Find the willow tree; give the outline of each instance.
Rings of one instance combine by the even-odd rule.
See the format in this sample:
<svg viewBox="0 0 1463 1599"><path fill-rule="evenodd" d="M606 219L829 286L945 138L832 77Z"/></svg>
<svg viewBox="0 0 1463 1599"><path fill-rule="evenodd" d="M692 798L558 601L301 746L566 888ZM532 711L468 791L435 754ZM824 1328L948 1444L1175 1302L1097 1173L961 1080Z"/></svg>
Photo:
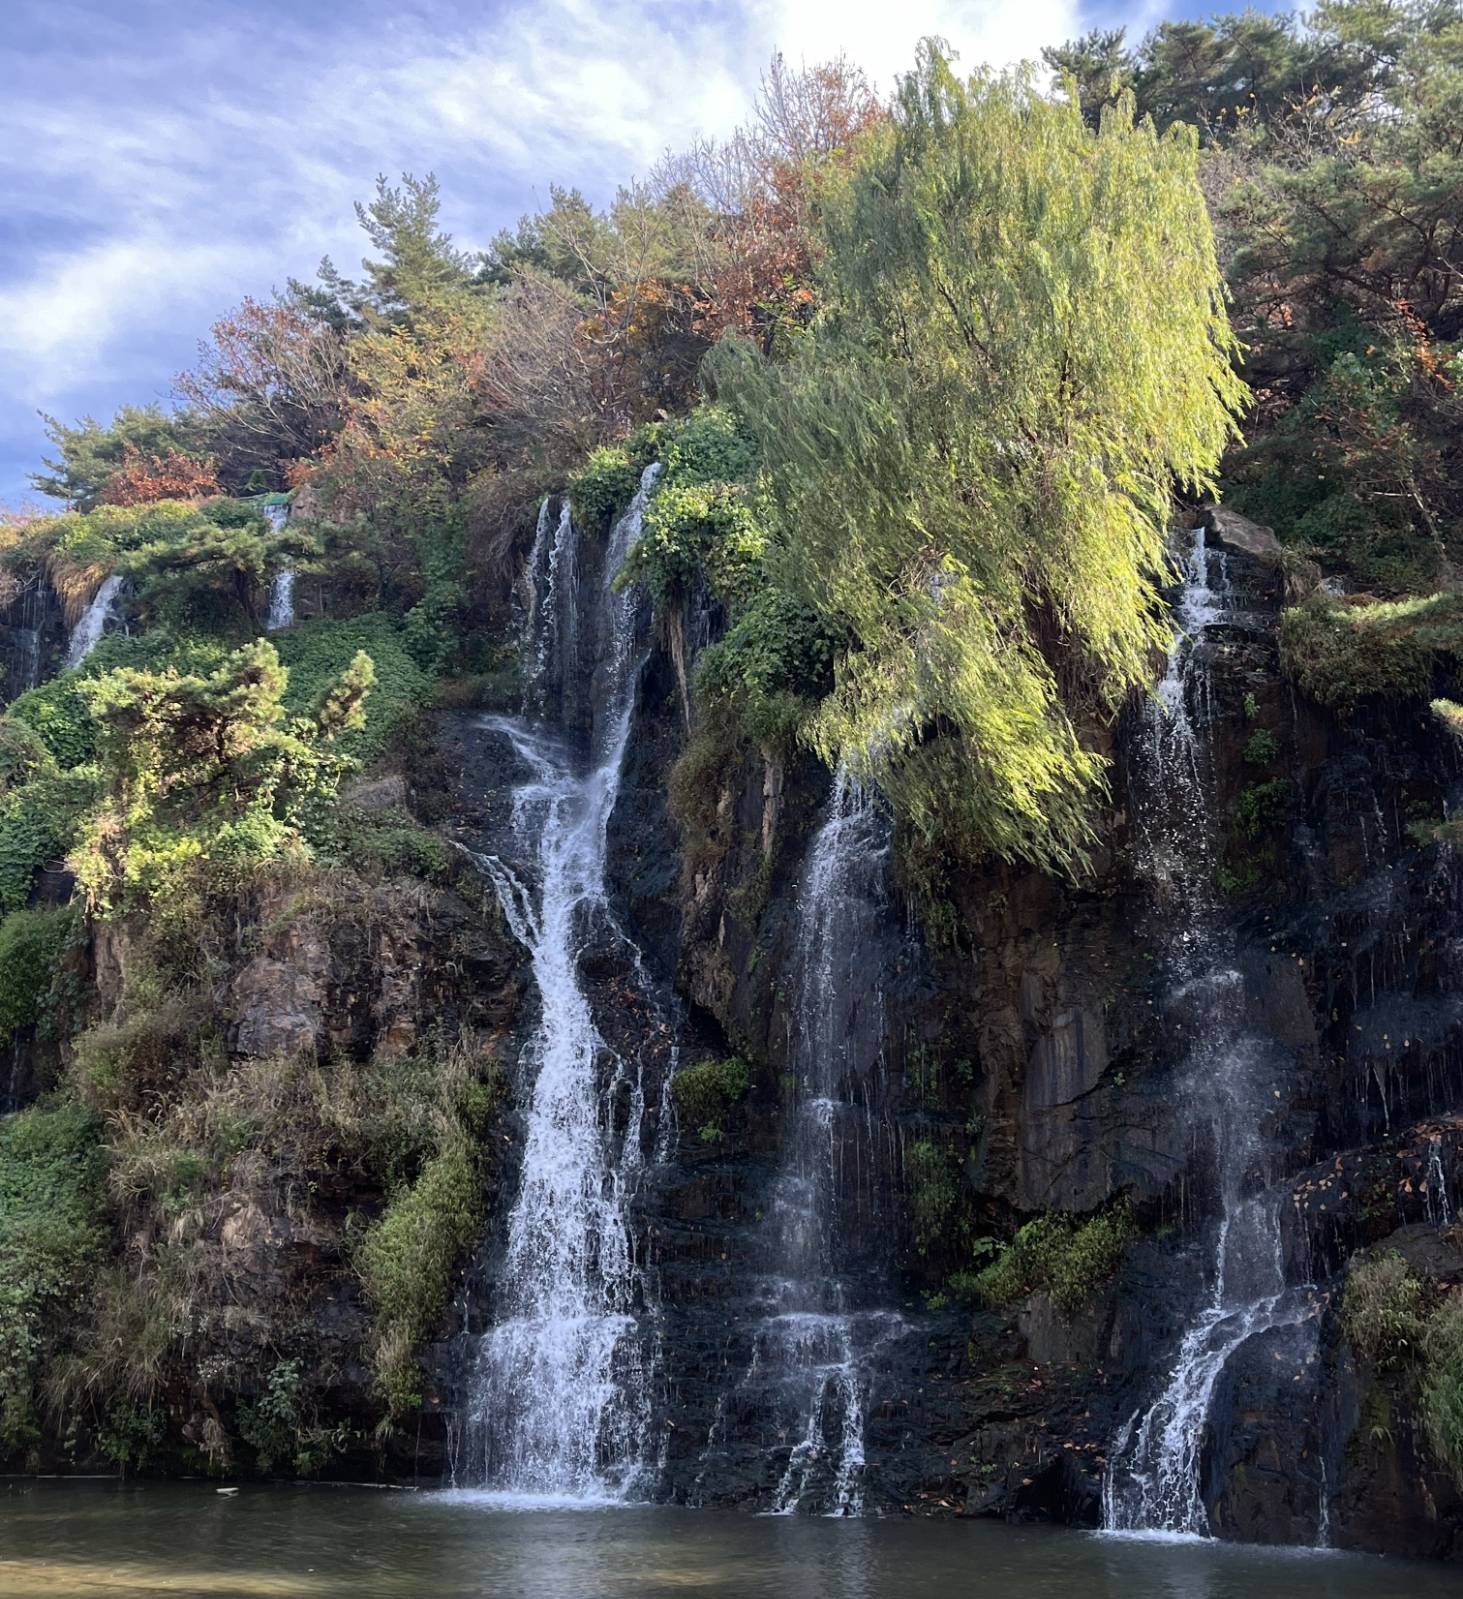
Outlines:
<svg viewBox="0 0 1463 1599"><path fill-rule="evenodd" d="M1147 678L1168 635L1159 593L1170 572L1164 536L1174 484L1207 491L1241 397L1211 231L1197 181L1197 138L1184 126L1160 136L1121 102L1090 130L1076 105L1043 98L1025 73L958 80L936 48L925 46L886 123L875 127L825 215L820 317L786 362L772 363L743 341L716 350L709 375L757 435L777 525L769 566L774 580L810 604L844 648L833 688L806 731L818 753L880 783L907 820L943 846L1064 867L1081 860L1105 763L1084 732Z"/></svg>

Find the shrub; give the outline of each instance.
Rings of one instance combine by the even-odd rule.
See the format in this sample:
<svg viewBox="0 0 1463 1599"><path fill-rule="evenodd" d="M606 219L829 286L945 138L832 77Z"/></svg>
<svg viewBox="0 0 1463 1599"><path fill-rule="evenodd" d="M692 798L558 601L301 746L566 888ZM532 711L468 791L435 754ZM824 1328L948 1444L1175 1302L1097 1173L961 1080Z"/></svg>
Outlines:
<svg viewBox="0 0 1463 1599"><path fill-rule="evenodd" d="M645 462L637 464L625 444L597 448L591 452L584 465L571 479L569 487L572 514L577 522L586 527L600 526L620 513L634 497Z"/></svg>
<svg viewBox="0 0 1463 1599"><path fill-rule="evenodd" d="M1237 811L1239 826L1246 837L1253 840L1284 820L1288 812L1291 799L1291 785L1286 779L1275 779L1248 786L1239 797Z"/></svg>
<svg viewBox="0 0 1463 1599"><path fill-rule="evenodd" d="M750 601L722 640L703 651L696 667L696 692L712 706L732 707L748 734L766 747L777 748L789 745L832 681L833 641L810 607L777 588L765 588Z"/></svg>
<svg viewBox="0 0 1463 1599"><path fill-rule="evenodd" d="M30 897L38 873L47 862L58 862L65 857L74 840L81 818L96 794L95 774L85 770L40 778L0 798L0 915L24 908Z"/></svg>
<svg viewBox="0 0 1463 1599"><path fill-rule="evenodd" d="M760 583L767 532L747 489L739 483L666 483L648 504L641 536L628 553L618 581L642 582L661 604L676 602L703 577L712 595L733 605L750 599Z"/></svg>
<svg viewBox="0 0 1463 1599"><path fill-rule="evenodd" d="M1279 741L1274 733L1264 728L1253 733L1246 742L1243 752L1243 760L1249 765L1259 767L1267 766L1275 760L1279 750Z"/></svg>
<svg viewBox="0 0 1463 1599"><path fill-rule="evenodd" d="M919 1140L906 1151L905 1174L908 1185L912 1233L916 1250L922 1256L929 1254L947 1235L960 1199L957 1169L949 1153L929 1140Z"/></svg>
<svg viewBox="0 0 1463 1599"><path fill-rule="evenodd" d="M0 720L0 794L7 793L38 777L55 775L56 767L55 759L39 733L23 719L4 715Z"/></svg>
<svg viewBox="0 0 1463 1599"><path fill-rule="evenodd" d="M1437 662L1463 660L1463 595L1437 594L1427 597L1379 603L1368 596L1352 596L1342 602L1320 594L1283 614L1280 631L1282 658L1287 669L1311 697L1336 711L1347 712L1366 699L1421 698L1429 693Z"/></svg>
<svg viewBox="0 0 1463 1599"><path fill-rule="evenodd" d="M402 1414L420 1402L420 1375L414 1351L446 1306L457 1261L477 1237L485 1210L479 1166L465 1140L453 1141L426 1164L414 1185L400 1189L362 1240L356 1266L375 1310L377 1335L376 1382L393 1415Z"/></svg>
<svg viewBox="0 0 1463 1599"><path fill-rule="evenodd" d="M1439 1457L1449 1465L1459 1481L1463 1483L1463 1290L1453 1289L1427 1322L1423 1345L1426 1360L1421 1397L1422 1414L1428 1437Z"/></svg>
<svg viewBox="0 0 1463 1599"><path fill-rule="evenodd" d="M101 1243L101 1157L93 1118L75 1107L32 1108L0 1122L0 1447L23 1447L34 1437L34 1387L41 1362L65 1326Z"/></svg>
<svg viewBox="0 0 1463 1599"><path fill-rule="evenodd" d="M672 1079L671 1087L678 1112L699 1129L703 1141L714 1142L721 1137L720 1119L732 1108L743 1100L750 1090L751 1072L747 1062L737 1057L705 1060L678 1071Z"/></svg>
<svg viewBox="0 0 1463 1599"><path fill-rule="evenodd" d="M1026 1223L998 1259L978 1273L975 1286L979 1297L992 1309L1006 1309L1037 1289L1045 1289L1064 1316L1073 1317L1090 1299L1098 1286L1115 1272L1133 1235L1132 1221L1124 1211L1078 1220L1052 1213Z"/></svg>
<svg viewBox="0 0 1463 1599"><path fill-rule="evenodd" d="M20 1028L34 1024L41 1019L57 975L60 958L74 925L74 915L68 907L13 911L0 922L0 1038L6 1038Z"/></svg>
<svg viewBox="0 0 1463 1599"><path fill-rule="evenodd" d="M1425 1322L1423 1286L1400 1253L1389 1249L1361 1257L1352 1262L1344 1287L1340 1312L1343 1329L1352 1346L1362 1358L1382 1368L1394 1367L1415 1356L1421 1351Z"/></svg>

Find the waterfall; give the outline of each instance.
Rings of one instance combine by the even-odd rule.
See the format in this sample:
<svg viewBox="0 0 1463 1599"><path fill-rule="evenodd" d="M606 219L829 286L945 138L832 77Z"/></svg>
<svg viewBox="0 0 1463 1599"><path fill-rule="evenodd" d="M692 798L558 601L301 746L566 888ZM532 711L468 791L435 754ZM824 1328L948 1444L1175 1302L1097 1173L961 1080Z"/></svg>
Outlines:
<svg viewBox="0 0 1463 1599"><path fill-rule="evenodd" d="M99 642L114 612L115 603L123 582L121 575L113 573L105 578L71 633L65 667L74 669L82 664Z"/></svg>
<svg viewBox="0 0 1463 1599"><path fill-rule="evenodd" d="M275 632L293 626L295 620L294 593L296 573L292 567L284 567L276 572L271 583L266 631ZM289 517L290 509L288 503L270 502L259 508L274 533L282 531Z"/></svg>
<svg viewBox="0 0 1463 1599"><path fill-rule="evenodd" d="M1231 620L1232 602L1224 554L1209 551L1202 527L1194 533L1177 613L1181 624L1156 694L1144 711L1132 772L1132 800L1142 868L1159 902L1172 954L1167 1014L1192 1042L1177 1085L1200 1133L1208 1139L1219 1212L1210 1258L1208 1296L1183 1335L1167 1382L1150 1406L1129 1418L1113 1441L1104 1489L1104 1526L1109 1530L1205 1535L1210 1531L1201 1474L1216 1388L1231 1359L1251 1338L1310 1320L1314 1310L1303 1286L1287 1285L1279 1210L1263 1123L1283 1091L1285 1073L1272 1048L1249 1030L1244 979L1234 965L1236 951L1215 893L1209 733L1213 712L1207 630Z"/></svg>
<svg viewBox="0 0 1463 1599"><path fill-rule="evenodd" d="M879 1349L903 1329L898 1314L868 1308L883 1292L889 1218L883 1216L874 1146L885 1126L879 1114L886 1035L881 959L888 905L889 824L870 793L840 768L826 818L814 838L800 885L791 972L789 1063L797 1095L765 1225L764 1315L753 1336L750 1366L739 1387L761 1392L778 1434L795 1439L769 1505L778 1514L813 1507L835 1515L856 1515L863 1510L864 1430L872 1362Z"/></svg>
<svg viewBox="0 0 1463 1599"><path fill-rule="evenodd" d="M1451 1225L1454 1213L1450 1200L1447 1177L1444 1165L1442 1137L1438 1134L1429 1136L1427 1166L1424 1186L1427 1220L1434 1225L1445 1227Z"/></svg>
<svg viewBox="0 0 1463 1599"><path fill-rule="evenodd" d="M596 604L597 667L592 688L594 720L587 763L560 730L523 718L485 717L485 726L506 739L527 776L513 789L507 848L479 858L515 936L529 953L541 1014L520 1063L529 1098L518 1193L511 1212L492 1325L478 1342L472 1363L460 1478L517 1495L601 1499L625 1498L641 1485L651 1449L650 1356L636 1319L649 1297L633 1244L626 1209L640 1168L646 1097L641 1055L628 1058L608 1043L581 965L592 940L611 938L640 973L639 955L617 925L606 896L606 834L618 794L642 657L637 641L639 602L633 592L615 593L612 579L636 537L659 467L650 466L628 511L612 529ZM546 673L578 651L577 536L565 504L546 564L546 587L525 623L533 643L529 706L543 706ZM548 504L540 515L540 535L547 532Z"/></svg>

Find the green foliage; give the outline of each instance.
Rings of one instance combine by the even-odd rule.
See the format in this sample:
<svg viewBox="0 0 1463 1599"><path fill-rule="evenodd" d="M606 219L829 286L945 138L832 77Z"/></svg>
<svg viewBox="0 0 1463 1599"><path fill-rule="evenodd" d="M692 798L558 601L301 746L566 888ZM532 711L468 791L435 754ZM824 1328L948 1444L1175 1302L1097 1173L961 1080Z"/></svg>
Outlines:
<svg viewBox="0 0 1463 1599"><path fill-rule="evenodd" d="M1266 729L1259 729L1251 735L1244 745L1243 758L1247 765L1262 767L1270 765L1276 758L1279 752L1279 741L1274 733Z"/></svg>
<svg viewBox="0 0 1463 1599"><path fill-rule="evenodd" d="M59 972L60 957L74 929L74 916L69 907L13 910L0 921L0 1040L13 1034L17 1029L37 1023L42 1018Z"/></svg>
<svg viewBox="0 0 1463 1599"><path fill-rule="evenodd" d="M47 863L60 864L71 847L86 811L95 799L97 788L92 771L82 770L37 779L0 799L0 915L24 908L30 898L38 874Z"/></svg>
<svg viewBox="0 0 1463 1599"><path fill-rule="evenodd" d="M1440 1458L1451 1467L1457 1480L1463 1484L1463 1293L1454 1288L1429 1318L1424 1339L1425 1368L1421 1396L1422 1415L1430 1442Z"/></svg>
<svg viewBox="0 0 1463 1599"><path fill-rule="evenodd" d="M808 732L818 753L882 784L901 816L953 849L1063 866L1081 859L1089 833L1088 807L1106 768L1077 731L1088 706L1114 706L1148 675L1164 630L1156 600L1167 573L1165 533L1173 480L1209 486L1243 391L1228 367L1233 345L1190 133L1158 137L1120 106L1093 133L1076 108L1047 101L1022 76L958 78L929 47L901 88L891 121L866 139L847 185L828 194L824 211L823 314L782 365L769 362L747 341L725 340L710 356L710 378L756 439L776 528L767 559L773 580L808 604L842 646L834 687Z"/></svg>
<svg viewBox="0 0 1463 1599"><path fill-rule="evenodd" d="M720 641L701 652L696 666L697 696L710 706L731 708L749 735L767 749L788 747L832 684L834 645L818 615L808 604L773 586L756 593Z"/></svg>
<svg viewBox="0 0 1463 1599"><path fill-rule="evenodd" d="M63 1332L86 1284L86 1276L101 1246L101 1161L96 1125L86 1113L71 1107L31 1108L0 1122L0 1449L24 1447L36 1436L35 1381L43 1358Z"/></svg>
<svg viewBox="0 0 1463 1599"><path fill-rule="evenodd" d="M150 1405L120 1397L110 1407L104 1420L97 1430L97 1446L102 1455L118 1466L124 1473L130 1469L143 1469L164 1439L166 1429L164 1413Z"/></svg>
<svg viewBox="0 0 1463 1599"><path fill-rule="evenodd" d="M6 794L35 778L55 775L56 759L38 732L22 718L7 715L0 718L0 795Z"/></svg>
<svg viewBox="0 0 1463 1599"><path fill-rule="evenodd" d="M286 674L272 645L262 640L236 651L208 676L123 669L84 682L81 688L95 721L104 797L71 858L79 887L96 913L147 905L174 921L184 942L191 938L190 914L199 891L198 871L206 866L210 893L234 889L264 862L304 853L303 833L330 803L348 759L330 746L340 733L360 727L373 673L370 659L359 651L335 680L319 682L304 714L288 718L284 702Z"/></svg>
<svg viewBox="0 0 1463 1599"><path fill-rule="evenodd" d="M718 1059L709 1059L681 1069L672 1078L671 1086L678 1114L697 1127L703 1142L717 1142L721 1136L721 1119L746 1097L750 1089L751 1071L747 1063L736 1056Z"/></svg>
<svg viewBox="0 0 1463 1599"><path fill-rule="evenodd" d="M949 1151L924 1138L910 1146L905 1155L905 1176L908 1187L912 1234L916 1249L922 1257L949 1243L949 1232L959 1206L960 1192L958 1168Z"/></svg>
<svg viewBox="0 0 1463 1599"><path fill-rule="evenodd" d="M751 599L762 577L762 561L766 543L766 529L746 486L733 482L690 482L667 480L650 501L646 511L642 534L626 556L621 580L642 582L662 604L676 604L694 588L697 577L703 577L712 596L733 605Z"/></svg>
<svg viewBox="0 0 1463 1599"><path fill-rule="evenodd" d="M1291 785L1288 780L1278 778L1247 786L1240 794L1237 807L1237 817L1240 829L1247 838L1253 840L1283 822L1289 811L1292 793Z"/></svg>
<svg viewBox="0 0 1463 1599"><path fill-rule="evenodd" d="M347 1445L350 1431L343 1424L328 1430L309 1421L302 1364L299 1358L279 1361L266 1376L263 1390L259 1397L238 1407L238 1427L240 1438L254 1450L259 1471L267 1474L280 1464L288 1465L297 1475L312 1476Z"/></svg>
<svg viewBox="0 0 1463 1599"><path fill-rule="evenodd" d="M378 1334L376 1373L378 1387L395 1416L420 1404L420 1377L414 1351L445 1308L458 1261L480 1232L485 1207L481 1176L473 1151L465 1142L455 1141L431 1158L414 1184L399 1191L362 1241L356 1265L375 1311Z"/></svg>
<svg viewBox="0 0 1463 1599"><path fill-rule="evenodd" d="M413 658L401 623L382 613L370 613L346 620L323 619L307 622L279 635L274 642L282 664L288 669L288 685L282 698L285 709L296 714L308 713L331 692L361 652L370 658L374 675L362 723L341 732L337 740L340 752L365 765L379 756L409 719L429 701L432 677Z"/></svg>
<svg viewBox="0 0 1463 1599"><path fill-rule="evenodd" d="M1283 613L1280 636L1283 663L1308 695L1334 710L1347 713L1366 700L1422 698L1430 693L1437 665L1463 661L1463 598L1449 593L1382 603L1359 596L1344 604L1319 595Z"/></svg>
<svg viewBox="0 0 1463 1599"><path fill-rule="evenodd" d="M1049 1292L1056 1307L1069 1318L1078 1313L1091 1299L1097 1288L1116 1271L1133 1236L1133 1223L1124 1211L1081 1220L1056 1214L1043 1215L1024 1225L1004 1252L976 1275L975 1288L981 1300L993 1309L1006 1309L1039 1288Z"/></svg>
<svg viewBox="0 0 1463 1599"><path fill-rule="evenodd" d="M1355 1350L1364 1359L1383 1369L1396 1367L1416 1358L1422 1349L1426 1318L1424 1286L1397 1250L1381 1250L1355 1259L1348 1270L1340 1309L1342 1328Z"/></svg>
<svg viewBox="0 0 1463 1599"><path fill-rule="evenodd" d="M138 406L124 405L117 411L109 425L103 426L88 416L70 428L53 417L45 417L47 433L56 455L44 461L50 472L32 475L32 484L43 493L73 503L83 512L92 509L108 478L125 463L130 453L148 457L166 455L173 452L200 454L199 433L195 421L185 414L167 414L157 405Z"/></svg>
<svg viewBox="0 0 1463 1599"><path fill-rule="evenodd" d="M570 480L569 492L573 515L576 521L587 527L598 527L621 513L635 495L645 463L636 461L627 445L607 445L593 450L582 467Z"/></svg>

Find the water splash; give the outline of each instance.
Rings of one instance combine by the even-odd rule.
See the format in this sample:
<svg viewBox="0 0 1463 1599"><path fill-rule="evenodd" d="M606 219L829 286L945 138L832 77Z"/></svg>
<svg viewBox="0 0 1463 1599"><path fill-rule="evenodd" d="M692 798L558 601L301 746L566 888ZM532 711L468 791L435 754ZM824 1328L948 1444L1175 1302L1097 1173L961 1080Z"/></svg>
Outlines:
<svg viewBox="0 0 1463 1599"><path fill-rule="evenodd" d="M1284 1078L1273 1050L1249 1030L1245 986L1215 893L1209 733L1214 713L1207 629L1231 620L1233 603L1224 555L1209 551L1202 528L1193 531L1177 613L1181 626L1137 737L1131 787L1141 863L1170 931L1172 989L1167 1010L1193 1041L1181 1076L1184 1098L1210 1148L1220 1213L1214 1237L1208 1296L1182 1338L1166 1383L1152 1403L1126 1421L1111 1445L1103 1495L1105 1529L1203 1536L1211 1532L1201 1479L1215 1389L1234 1355L1254 1337L1314 1321L1314 1305L1306 1286L1287 1283L1277 1193L1270 1183L1270 1150L1262 1128Z"/></svg>
<svg viewBox="0 0 1463 1599"><path fill-rule="evenodd" d="M528 776L512 792L510 853L479 856L513 934L529 952L542 1013L520 1063L530 1088L519 1191L512 1209L493 1325L479 1342L472 1376L462 1473L485 1485L519 1494L614 1500L635 1492L653 1458L650 1375L654 1360L637 1325L647 1290L632 1244L626 1209L641 1165L645 1094L640 1060L618 1055L601 1032L580 967L587 944L608 932L624 944L606 898L606 835L619 788L638 675L636 598L614 593L609 581L638 532L658 468L648 467L632 505L612 531L599 607L600 663L595 675L594 730L588 768L558 734L518 718L486 717L484 725L507 740ZM531 625L537 638L554 640L561 657L577 623L572 558L576 540L565 508L547 565L548 583Z"/></svg>
<svg viewBox="0 0 1463 1599"><path fill-rule="evenodd" d="M78 668L96 647L114 616L117 599L124 581L121 575L114 573L105 578L73 630L69 642L66 663L68 669Z"/></svg>

